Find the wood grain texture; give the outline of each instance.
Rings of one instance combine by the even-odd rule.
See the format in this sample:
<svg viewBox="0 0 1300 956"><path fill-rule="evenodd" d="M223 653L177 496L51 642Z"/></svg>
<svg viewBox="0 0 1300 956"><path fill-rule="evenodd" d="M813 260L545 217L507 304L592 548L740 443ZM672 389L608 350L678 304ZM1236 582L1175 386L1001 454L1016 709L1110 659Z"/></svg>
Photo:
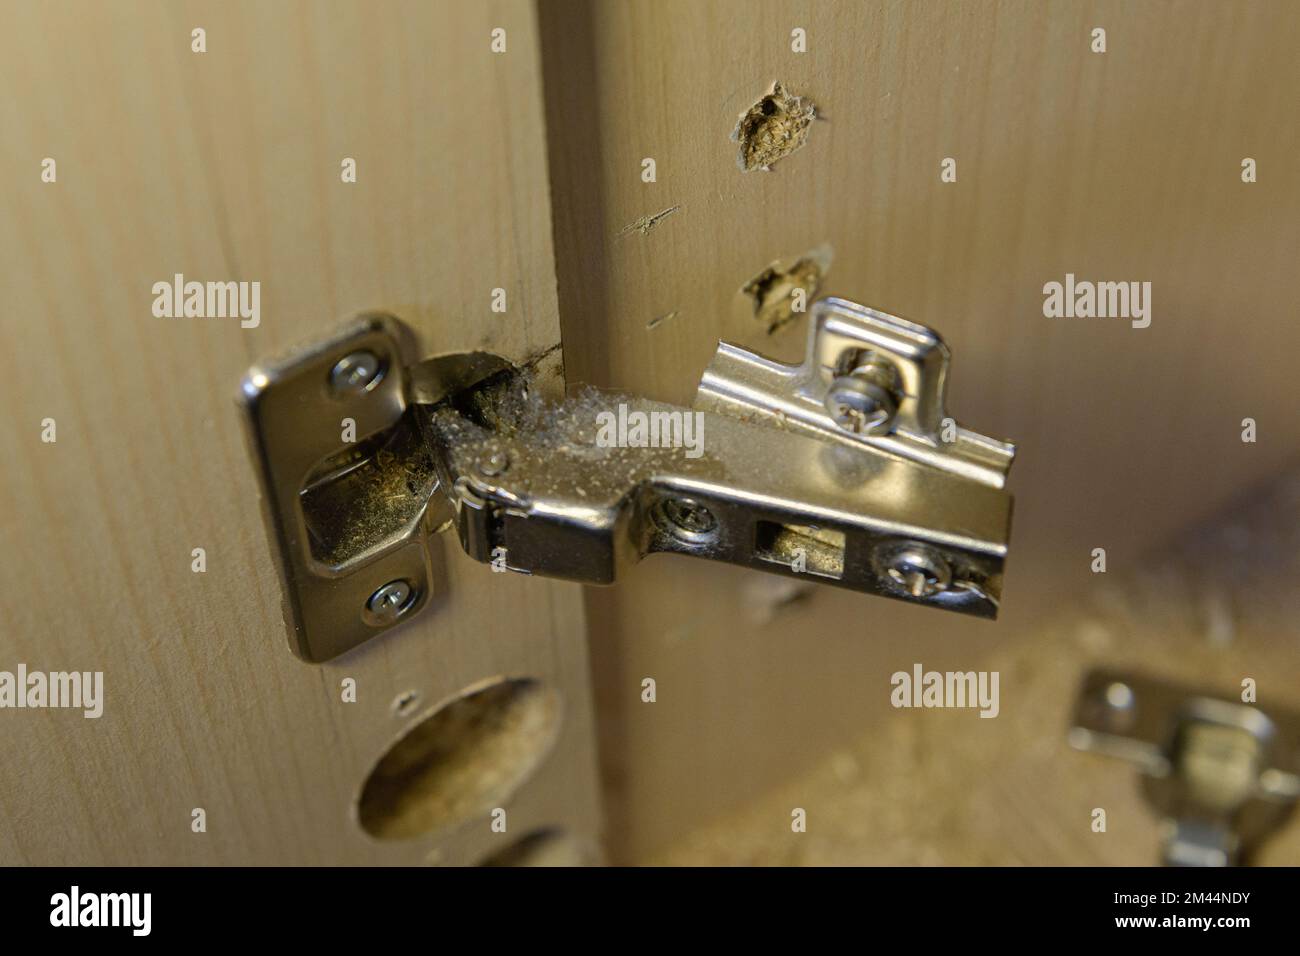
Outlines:
<svg viewBox="0 0 1300 956"><path fill-rule="evenodd" d="M880 718L893 670L946 659L969 669L1001 642L1035 639L1043 613L1091 594L1090 550L1107 547L1112 572L1135 568L1142 550L1282 466L1300 444L1292 359L1300 343L1291 278L1300 249L1300 208L1294 92L1300 85L1300 9L1277 3L986 3L592 2L544 4L542 38L556 231L559 294L569 379L687 403L719 337L789 360L801 354L803 323L770 337L739 289L769 263L829 243L835 255L824 289L933 326L954 349L949 408L962 423L1021 445L1010 486L1018 498L1001 623L992 626L823 589L770 616L743 573L667 559L652 561L618 591L591 595L588 604L616 857L632 860L791 774ZM730 130L776 79L819 106L806 146L765 172L741 172ZM1138 331L1122 320L1047 320L1041 287L1069 272L1081 278L1152 282L1153 325ZM637 690L644 675L658 679L659 704L642 705ZM679 208L646 233L626 225L674 206ZM1258 419L1260 442L1243 445L1240 421ZM791 53L790 30L807 29L809 53ZM1259 183L1241 182L1242 157L1258 160ZM1107 29L1107 53L1089 51L1092 27ZM957 183L940 183L942 158L957 159ZM657 183L641 182L642 158L657 160Z"/></svg>
<svg viewBox="0 0 1300 956"><path fill-rule="evenodd" d="M234 397L239 378L251 362L313 337L361 309L388 309L413 325L428 352L486 348L523 361L559 343L534 8L527 3L3 3L0 54L6 90L0 101L0 283L7 371L0 383L0 435L7 453L1 479L0 669L104 670L107 702L99 721L66 711L0 712L0 861L32 864L469 862L538 826L561 825L592 845L598 824L583 614L577 588L487 572L449 546L447 602L398 631L324 666L305 665L286 650L277 583ZM400 730L463 687L497 675L536 676L562 691L565 722L553 754L508 805L508 835L490 834L485 813L448 836L377 844L356 826L355 801L365 775ZM150 286L179 272L188 278L261 281L261 326L243 331L235 319L154 319ZM412 718L394 716L391 703L406 691L420 695ZM493 56L488 32L506 27L509 52ZM342 157L358 160L358 183L340 183ZM508 290L508 314L489 311L492 288ZM358 703L340 703L342 678L357 679ZM57 419L58 443L40 443L40 421ZM40 182L41 159L57 159L58 183ZM191 833L192 807L207 810L208 833ZM207 53L191 53L190 30L207 29ZM207 573L190 572L193 547L207 549Z"/></svg>

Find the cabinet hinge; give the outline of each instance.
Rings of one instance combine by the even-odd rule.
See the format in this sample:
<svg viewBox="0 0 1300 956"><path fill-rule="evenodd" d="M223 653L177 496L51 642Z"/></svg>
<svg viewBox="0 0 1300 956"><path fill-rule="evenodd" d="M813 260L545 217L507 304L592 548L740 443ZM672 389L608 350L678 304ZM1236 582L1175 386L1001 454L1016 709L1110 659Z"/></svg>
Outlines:
<svg viewBox="0 0 1300 956"><path fill-rule="evenodd" d="M499 569L607 585L628 565L655 551L701 557L990 618L997 613L1013 501L1003 487L1015 447L957 426L943 407L949 351L934 331L844 300L826 299L814 304L804 363L787 366L721 342L691 409L593 389L554 403L536 397L528 371L486 352L458 353L417 361L411 332L394 316L365 315L329 339L248 372L242 397L283 583L294 651L309 662L332 658L420 611L435 594L440 552L431 538L451 527L467 555Z"/></svg>
<svg viewBox="0 0 1300 956"><path fill-rule="evenodd" d="M1166 865L1226 866L1243 862L1291 815L1300 796L1300 714L1270 707L1267 712L1242 702L1144 676L1098 670L1086 675L1078 700L1068 741L1076 748L1125 758L1140 768L1146 799L1164 823L1163 856Z"/></svg>

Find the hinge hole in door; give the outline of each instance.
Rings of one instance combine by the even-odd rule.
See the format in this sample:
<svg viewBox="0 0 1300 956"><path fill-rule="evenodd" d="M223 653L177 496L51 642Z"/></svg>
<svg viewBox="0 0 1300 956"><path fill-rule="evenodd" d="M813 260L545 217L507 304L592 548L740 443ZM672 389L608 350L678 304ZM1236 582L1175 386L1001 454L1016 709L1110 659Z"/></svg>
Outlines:
<svg viewBox="0 0 1300 956"><path fill-rule="evenodd" d="M561 707L558 694L535 679L501 679L462 694L432 711L389 747L365 780L358 802L358 820L365 832L378 839L403 839L449 828L479 816L486 818L493 808L504 805L547 755L558 734Z"/></svg>

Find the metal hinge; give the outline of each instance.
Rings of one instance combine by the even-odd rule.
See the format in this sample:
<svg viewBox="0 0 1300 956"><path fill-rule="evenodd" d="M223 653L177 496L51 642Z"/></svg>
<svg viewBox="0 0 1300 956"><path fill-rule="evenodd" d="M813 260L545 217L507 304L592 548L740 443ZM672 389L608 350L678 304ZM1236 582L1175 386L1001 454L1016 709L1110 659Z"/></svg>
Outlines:
<svg viewBox="0 0 1300 956"><path fill-rule="evenodd" d="M541 401L530 390L528 371L488 353L457 353L416 362L412 334L393 316L370 315L284 361L252 368L243 385L244 406L282 576L294 652L310 662L331 659L421 610L434 594L438 555L432 536L453 526L464 552L493 568L609 585L624 567L655 551L702 557L991 618L997 613L1012 508L1004 484L1014 447L957 426L943 408L949 352L934 331L837 298L813 305L807 354L802 365L786 366L722 342L690 409L595 390L557 402Z"/></svg>
<svg viewBox="0 0 1300 956"><path fill-rule="evenodd" d="M1244 862L1291 815L1300 796L1300 714L1271 707L1267 714L1251 705L1143 676L1096 670L1086 677L1079 696L1069 740L1073 747L1125 758L1140 767L1146 798L1164 822L1163 857L1167 865L1225 866Z"/></svg>

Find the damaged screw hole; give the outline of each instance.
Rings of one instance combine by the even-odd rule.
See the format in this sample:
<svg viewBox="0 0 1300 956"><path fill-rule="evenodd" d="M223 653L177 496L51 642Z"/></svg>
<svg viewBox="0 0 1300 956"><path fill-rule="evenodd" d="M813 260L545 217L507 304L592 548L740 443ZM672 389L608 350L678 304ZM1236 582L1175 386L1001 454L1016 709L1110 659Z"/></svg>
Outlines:
<svg viewBox="0 0 1300 956"><path fill-rule="evenodd" d="M766 325L769 335L793 321L797 314L803 314L816 297L831 263L832 253L829 245L823 245L794 260L776 260L752 278L740 289L741 293L751 299L754 317ZM796 293L802 291L802 303L796 302ZM796 305L802 305L797 312Z"/></svg>
<svg viewBox="0 0 1300 956"><path fill-rule="evenodd" d="M739 144L737 161L740 169L747 172L755 170L769 171L774 163L805 145L811 125L817 114L816 106L809 100L789 93L778 80L773 84L772 89L741 115L730 139Z"/></svg>

